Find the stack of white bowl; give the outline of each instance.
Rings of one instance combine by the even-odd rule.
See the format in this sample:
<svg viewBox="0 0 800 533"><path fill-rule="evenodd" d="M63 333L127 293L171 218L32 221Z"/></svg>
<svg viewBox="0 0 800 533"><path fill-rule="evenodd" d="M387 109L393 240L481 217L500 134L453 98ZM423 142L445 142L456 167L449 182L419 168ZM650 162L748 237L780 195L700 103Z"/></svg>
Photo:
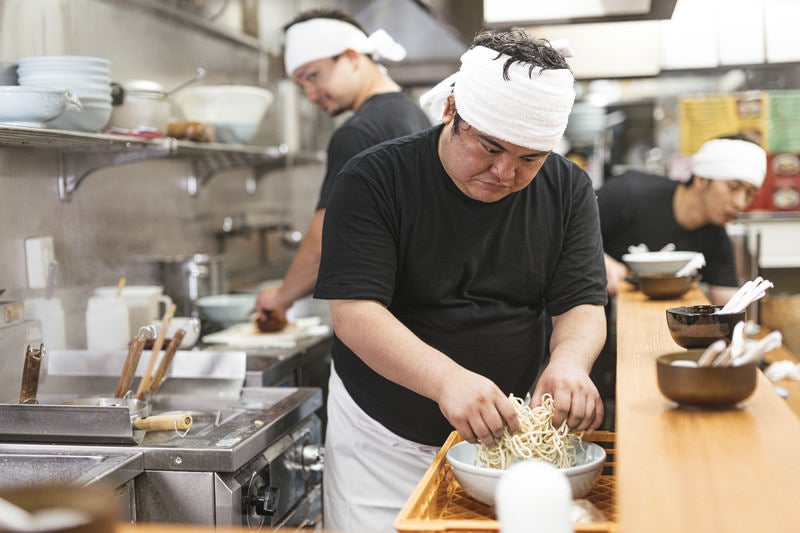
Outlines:
<svg viewBox="0 0 800 533"><path fill-rule="evenodd" d="M23 86L52 87L67 89L78 97L82 105L82 110L69 110L47 124L47 128L92 132L99 132L107 125L112 111L110 61L104 58L81 56L36 56L19 59L17 72L19 84Z"/></svg>

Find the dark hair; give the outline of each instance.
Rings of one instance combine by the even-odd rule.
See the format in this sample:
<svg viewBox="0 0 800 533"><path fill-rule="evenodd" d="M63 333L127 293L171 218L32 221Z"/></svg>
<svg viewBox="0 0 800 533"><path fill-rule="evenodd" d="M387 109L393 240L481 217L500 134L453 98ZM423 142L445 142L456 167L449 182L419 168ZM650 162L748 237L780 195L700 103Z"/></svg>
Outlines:
<svg viewBox="0 0 800 533"><path fill-rule="evenodd" d="M476 35L470 48L481 46L498 52L496 58L504 54L508 56L503 68L503 78L507 81L509 80L508 71L512 64L519 62L528 64L529 68L528 73L529 77L533 76L534 70L538 67L541 71L551 69L565 69L569 70L569 66L565 59L547 40L534 38L520 28L508 31L493 31L485 30L480 32ZM453 132L457 136L462 119L456 111L453 120Z"/></svg>
<svg viewBox="0 0 800 533"><path fill-rule="evenodd" d="M534 69L538 67L543 70L552 69L570 69L564 57L552 47L548 40L534 38L521 29L514 30L501 32L495 31L481 31L474 38L471 48L482 46L497 51L499 57L502 53L509 57L504 66L503 73L504 79L508 81L508 70L514 62L528 63L529 67L529 76L532 76Z"/></svg>
<svg viewBox="0 0 800 533"><path fill-rule="evenodd" d="M368 35L368 33L363 26L351 16L339 10L333 9L313 9L301 13L283 27L283 31L285 32L293 25L313 19L320 18L326 18L338 20L351 24L366 35Z"/></svg>

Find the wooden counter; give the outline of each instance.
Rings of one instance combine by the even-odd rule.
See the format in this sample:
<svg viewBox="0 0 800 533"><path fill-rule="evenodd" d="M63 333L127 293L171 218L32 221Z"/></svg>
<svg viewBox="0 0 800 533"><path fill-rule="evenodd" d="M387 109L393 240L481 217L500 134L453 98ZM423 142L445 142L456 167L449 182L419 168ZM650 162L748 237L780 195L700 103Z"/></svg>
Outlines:
<svg viewBox="0 0 800 533"><path fill-rule="evenodd" d="M616 403L618 524L621 533L710 532L800 531L800 515L797 511L797 496L800 492L800 420L785 401L778 396L769 380L760 373L755 394L733 410L709 411L681 409L660 394L656 380L655 356L680 349L671 338L666 325L665 312L666 307L708 302L697 288L675 301L653 301L631 288L624 288L617 298L617 399Z"/></svg>

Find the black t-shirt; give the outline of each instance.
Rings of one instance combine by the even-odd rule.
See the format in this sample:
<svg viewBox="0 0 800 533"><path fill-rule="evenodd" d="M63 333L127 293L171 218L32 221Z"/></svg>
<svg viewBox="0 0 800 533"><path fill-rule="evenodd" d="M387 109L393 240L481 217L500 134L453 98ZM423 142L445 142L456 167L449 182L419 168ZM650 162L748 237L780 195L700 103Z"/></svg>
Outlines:
<svg viewBox="0 0 800 533"><path fill-rule="evenodd" d="M491 378L504 392L523 396L533 383L548 352L545 321L580 304L604 304L606 300L600 231L595 195L588 176L578 167L557 154L550 155L535 180L525 189L494 203L483 203L465 196L447 175L437 154L437 141L442 128L438 126L421 133L385 142L353 158L343 169L326 212L322 257L315 297L325 299L358 299L378 301L422 340L440 350L465 367ZM452 429L435 403L376 374L336 337L332 353L336 368L351 396L364 411L398 435L427 445L441 445Z"/></svg>
<svg viewBox="0 0 800 533"><path fill-rule="evenodd" d="M646 244L650 250L658 250L668 243L674 243L677 250L703 252L707 265L699 271L703 280L713 285L733 287L738 285L732 244L724 227L709 224L695 230L687 230L679 225L673 210L673 198L679 183L666 177L634 171L630 171L612 178L597 192L605 251L614 258L620 261L630 245Z"/></svg>
<svg viewBox="0 0 800 533"><path fill-rule="evenodd" d="M327 153L327 168L316 209L322 209L326 207L337 176L342 167L351 157L368 148L387 140L418 132L430 127L431 123L424 113L406 94L399 92L375 94L362 104L357 111L335 130L329 142Z"/></svg>

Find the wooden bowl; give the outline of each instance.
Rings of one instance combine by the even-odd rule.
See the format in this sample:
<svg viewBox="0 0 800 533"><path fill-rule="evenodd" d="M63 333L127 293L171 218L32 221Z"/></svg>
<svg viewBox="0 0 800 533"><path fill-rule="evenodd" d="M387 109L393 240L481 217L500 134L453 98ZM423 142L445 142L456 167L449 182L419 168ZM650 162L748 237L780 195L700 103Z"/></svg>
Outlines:
<svg viewBox="0 0 800 533"><path fill-rule="evenodd" d="M696 348L705 348L718 339L725 339L730 342L735 325L739 322L745 320L745 312L720 314L715 312L722 306L704 305L672 307L666 310L666 318L668 327L673 340L679 345L687 349Z"/></svg>
<svg viewBox="0 0 800 533"><path fill-rule="evenodd" d="M85 517L85 522L46 529L50 533L113 533L119 517L119 508L115 498L114 491L108 487L95 485L85 486L70 484L40 484L42 485L25 486L3 489L0 493L0 497L29 512L34 513L49 510L63 509L76 512Z"/></svg>
<svg viewBox="0 0 800 533"><path fill-rule="evenodd" d="M642 274L638 275L638 283L640 291L652 299L672 299L680 297L684 294L691 288L693 279L692 276L684 276L678 277L673 274L655 273L657 274Z"/></svg>
<svg viewBox="0 0 800 533"><path fill-rule="evenodd" d="M665 354L656 358L658 388L664 396L682 406L722 409L731 408L751 396L756 387L757 380L756 363L739 366L701 367L680 366L672 365L673 361L684 360L696 362L704 350L696 349Z"/></svg>

